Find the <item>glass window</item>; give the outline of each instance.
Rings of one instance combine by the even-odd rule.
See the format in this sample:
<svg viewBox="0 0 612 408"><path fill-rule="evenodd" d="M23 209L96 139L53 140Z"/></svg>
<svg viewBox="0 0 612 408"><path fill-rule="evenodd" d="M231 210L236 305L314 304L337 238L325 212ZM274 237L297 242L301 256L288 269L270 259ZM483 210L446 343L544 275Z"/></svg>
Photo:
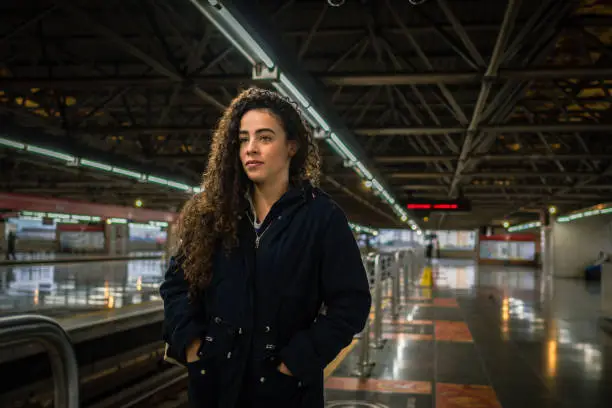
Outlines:
<svg viewBox="0 0 612 408"><path fill-rule="evenodd" d="M466 251L474 251L476 244L476 231L472 230L435 230L431 231L427 231L427 234L434 234L437 236L438 244L441 250Z"/></svg>

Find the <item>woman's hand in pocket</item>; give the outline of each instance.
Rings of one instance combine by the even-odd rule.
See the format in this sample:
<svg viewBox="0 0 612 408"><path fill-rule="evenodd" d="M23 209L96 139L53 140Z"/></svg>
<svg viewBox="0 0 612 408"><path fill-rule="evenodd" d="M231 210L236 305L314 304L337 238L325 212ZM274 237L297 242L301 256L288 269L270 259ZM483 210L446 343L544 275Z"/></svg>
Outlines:
<svg viewBox="0 0 612 408"><path fill-rule="evenodd" d="M281 363L277 368L279 372L285 375L290 376L294 376L284 363Z"/></svg>
<svg viewBox="0 0 612 408"><path fill-rule="evenodd" d="M196 361L199 360L198 352L200 348L201 344L201 340L200 339L196 339L187 347L186 352L186 359L187 363L191 363Z"/></svg>

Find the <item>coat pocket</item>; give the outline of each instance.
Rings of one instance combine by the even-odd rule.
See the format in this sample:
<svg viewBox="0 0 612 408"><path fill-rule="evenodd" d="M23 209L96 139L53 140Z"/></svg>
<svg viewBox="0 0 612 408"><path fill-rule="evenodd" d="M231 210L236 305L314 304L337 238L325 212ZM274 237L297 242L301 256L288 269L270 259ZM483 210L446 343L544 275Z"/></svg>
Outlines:
<svg viewBox="0 0 612 408"><path fill-rule="evenodd" d="M299 402L302 391L302 384L300 380L295 377L283 374L278 370L279 360L276 358L268 358L262 362L261 371L262 375L259 379L257 397L262 406L271 407L275 408L299 406Z"/></svg>
<svg viewBox="0 0 612 408"><path fill-rule="evenodd" d="M217 366L214 358L207 357L203 357L198 360L187 364L188 376L188 391L189 401L195 406L217 406L219 388L218 379L219 379Z"/></svg>

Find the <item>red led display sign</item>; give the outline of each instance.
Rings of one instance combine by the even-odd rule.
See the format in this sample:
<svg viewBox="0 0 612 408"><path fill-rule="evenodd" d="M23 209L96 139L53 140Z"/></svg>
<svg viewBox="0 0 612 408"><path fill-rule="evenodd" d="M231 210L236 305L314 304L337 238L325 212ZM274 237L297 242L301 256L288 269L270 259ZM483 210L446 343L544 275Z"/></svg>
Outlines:
<svg viewBox="0 0 612 408"><path fill-rule="evenodd" d="M410 202L406 204L406 209L414 211L469 211L470 207L469 202L463 200L459 201L416 201Z"/></svg>

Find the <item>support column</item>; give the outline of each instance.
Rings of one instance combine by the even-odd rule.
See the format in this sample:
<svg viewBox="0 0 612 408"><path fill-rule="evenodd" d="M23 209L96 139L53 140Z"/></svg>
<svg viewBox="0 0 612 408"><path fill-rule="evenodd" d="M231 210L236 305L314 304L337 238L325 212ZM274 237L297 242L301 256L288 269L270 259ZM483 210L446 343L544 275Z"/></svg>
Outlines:
<svg viewBox="0 0 612 408"><path fill-rule="evenodd" d="M106 224L105 229L106 251L109 256L125 255L128 253L129 231L127 224Z"/></svg>
<svg viewBox="0 0 612 408"><path fill-rule="evenodd" d="M7 243L7 235L8 233L7 228L7 224L4 219L0 219L0 259L4 259L6 253L8 241Z"/></svg>
<svg viewBox="0 0 612 408"><path fill-rule="evenodd" d="M540 220L541 224L540 231L540 245L542 269L542 274L545 278L553 276L554 268L553 238L552 229L554 225L552 218L547 209L540 209Z"/></svg>
<svg viewBox="0 0 612 408"><path fill-rule="evenodd" d="M162 261L164 270L166 268L171 258L175 253L177 249L178 245L176 233L177 228L176 224L169 223L167 230L167 237L166 242L164 248L163 260Z"/></svg>

